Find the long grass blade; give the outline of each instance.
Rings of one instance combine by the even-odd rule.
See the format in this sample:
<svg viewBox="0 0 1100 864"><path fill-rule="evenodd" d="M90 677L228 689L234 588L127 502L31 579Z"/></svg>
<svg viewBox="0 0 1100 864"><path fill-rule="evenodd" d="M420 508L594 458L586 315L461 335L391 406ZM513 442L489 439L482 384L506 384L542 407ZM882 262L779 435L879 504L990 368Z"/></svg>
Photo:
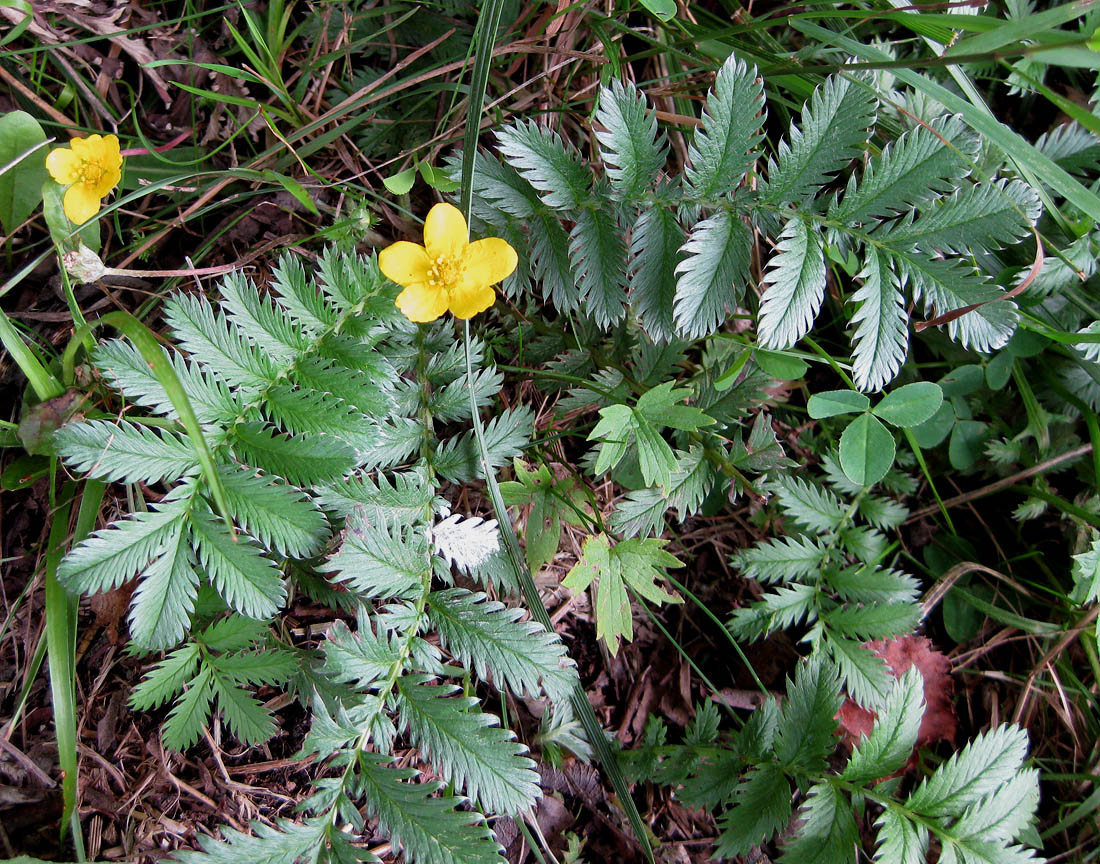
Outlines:
<svg viewBox="0 0 1100 864"><path fill-rule="evenodd" d="M64 381L73 381L76 353L90 329L105 324L115 327L132 341L152 370L158 381L165 390L183 425L202 468L203 478L213 497L217 508L230 531L234 530L223 485L215 465L213 456L190 402L171 364L165 357L154 335L141 321L124 311L116 311L105 315L75 332L62 358Z"/></svg>
<svg viewBox="0 0 1100 864"><path fill-rule="evenodd" d="M554 629L522 553L490 463L474 387L470 326L467 319L464 330L467 379L475 433L487 486L510 563L515 572L527 605L533 617L549 631ZM495 37L498 29L503 5L502 0L487 0L479 18L473 78L471 82L462 164L460 204L468 225L471 219L474 164L482 110ZM654 858L648 834L606 736L582 687L578 681L571 702L600 763L601 768L615 792L647 862L653 864Z"/></svg>
<svg viewBox="0 0 1100 864"><path fill-rule="evenodd" d="M1031 171L1060 195L1094 220L1100 221L1100 196L1092 192L1021 136L992 116L931 79L909 68L897 67L892 70L898 79L940 102L949 110L961 114L968 125L983 135L1023 169ZM826 43L835 45L855 56L870 62L890 61L894 59L879 49L840 35L807 21L792 21L791 25L807 35Z"/></svg>

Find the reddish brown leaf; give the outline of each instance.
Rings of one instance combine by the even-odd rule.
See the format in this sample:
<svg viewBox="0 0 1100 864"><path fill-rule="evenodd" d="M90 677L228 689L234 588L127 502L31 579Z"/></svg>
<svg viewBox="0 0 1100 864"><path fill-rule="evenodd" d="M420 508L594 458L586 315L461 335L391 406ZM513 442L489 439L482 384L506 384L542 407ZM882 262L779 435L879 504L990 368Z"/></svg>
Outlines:
<svg viewBox="0 0 1100 864"><path fill-rule="evenodd" d="M899 678L915 663L924 678L925 709L917 740L917 747L940 741L953 741L956 731L956 718L952 701L954 683L950 676L950 662L946 656L933 648L930 640L924 637L905 636L892 640L875 640L865 644L873 653L885 660L895 677ZM857 744L860 738L869 734L876 715L847 698L836 717L840 723L845 741L850 746Z"/></svg>

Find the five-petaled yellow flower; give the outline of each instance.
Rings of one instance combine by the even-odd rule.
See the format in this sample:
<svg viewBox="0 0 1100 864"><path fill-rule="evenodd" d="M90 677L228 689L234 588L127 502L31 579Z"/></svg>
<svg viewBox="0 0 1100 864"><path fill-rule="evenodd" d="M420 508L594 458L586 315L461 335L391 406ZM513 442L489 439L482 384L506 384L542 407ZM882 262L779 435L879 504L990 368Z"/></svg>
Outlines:
<svg viewBox="0 0 1100 864"><path fill-rule="evenodd" d="M101 202L121 180L122 158L118 138L112 134L104 136L93 134L85 138L71 138L69 148L56 148L49 153L45 165L55 182L68 187L63 200L64 211L71 222L79 225L94 217L100 208Z"/></svg>
<svg viewBox="0 0 1100 864"><path fill-rule="evenodd" d="M413 322L432 322L449 310L459 319L468 319L487 309L494 303L495 295L492 285L508 277L516 268L519 259L513 247L501 238L491 237L469 242L467 224L460 210L447 202L432 206L424 224L424 245L399 240L379 253L379 265L383 274L405 288L395 300L400 311Z"/></svg>

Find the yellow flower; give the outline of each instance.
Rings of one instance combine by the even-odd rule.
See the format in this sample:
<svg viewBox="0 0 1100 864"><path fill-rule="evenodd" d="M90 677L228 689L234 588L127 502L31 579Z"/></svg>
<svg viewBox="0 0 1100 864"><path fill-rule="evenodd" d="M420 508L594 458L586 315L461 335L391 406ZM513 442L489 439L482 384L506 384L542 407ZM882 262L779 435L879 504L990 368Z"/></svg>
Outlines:
<svg viewBox="0 0 1100 864"><path fill-rule="evenodd" d="M47 156L46 166L50 174L56 182L69 187L65 194L63 203L66 216L75 224L82 224L96 215L100 208L101 202L121 180L122 159L118 138L112 134L104 136L94 134L84 138L74 138L70 140L70 147L53 149Z"/></svg>
<svg viewBox="0 0 1100 864"><path fill-rule="evenodd" d="M397 306L406 317L415 322L432 322L449 310L458 318L467 319L487 309L494 303L495 295L492 285L508 277L516 269L518 258L516 251L504 239L492 237L469 242L467 224L460 210L447 202L434 205L425 220L423 245L399 240L379 253L379 265L383 274L405 288L396 299Z"/></svg>

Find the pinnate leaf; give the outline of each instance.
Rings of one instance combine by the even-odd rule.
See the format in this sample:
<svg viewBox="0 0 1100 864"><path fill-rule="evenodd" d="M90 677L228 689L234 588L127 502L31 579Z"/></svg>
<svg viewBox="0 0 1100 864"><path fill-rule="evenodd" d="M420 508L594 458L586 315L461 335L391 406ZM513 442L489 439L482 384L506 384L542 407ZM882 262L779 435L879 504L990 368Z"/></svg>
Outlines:
<svg viewBox="0 0 1100 864"><path fill-rule="evenodd" d="M791 217L784 228L764 278L766 288L761 301L758 329L761 345L768 348L783 349L792 346L808 333L823 301L826 281L826 272L822 242L816 231L811 230L802 218Z"/></svg>
<svg viewBox="0 0 1100 864"><path fill-rule="evenodd" d="M1027 746L1027 732L1016 726L1002 725L977 737L944 763L911 794L905 804L907 808L931 817L960 815L969 806L976 803L1009 781L1020 769L1026 756Z"/></svg>
<svg viewBox="0 0 1100 864"><path fill-rule="evenodd" d="M689 163L685 175L691 194L699 199L706 200L725 194L739 185L756 156L755 149L762 137L761 132L766 115L762 82L755 66L750 66L732 54L719 70L712 90L708 93L700 127L693 138L689 150Z"/></svg>
<svg viewBox="0 0 1100 864"><path fill-rule="evenodd" d="M768 839L776 832L785 827L790 818L792 809L790 784L779 767L773 764L765 763L752 769L737 786L732 808L723 815L719 823L720 835L715 848L715 856L730 857L747 854L753 847Z"/></svg>

